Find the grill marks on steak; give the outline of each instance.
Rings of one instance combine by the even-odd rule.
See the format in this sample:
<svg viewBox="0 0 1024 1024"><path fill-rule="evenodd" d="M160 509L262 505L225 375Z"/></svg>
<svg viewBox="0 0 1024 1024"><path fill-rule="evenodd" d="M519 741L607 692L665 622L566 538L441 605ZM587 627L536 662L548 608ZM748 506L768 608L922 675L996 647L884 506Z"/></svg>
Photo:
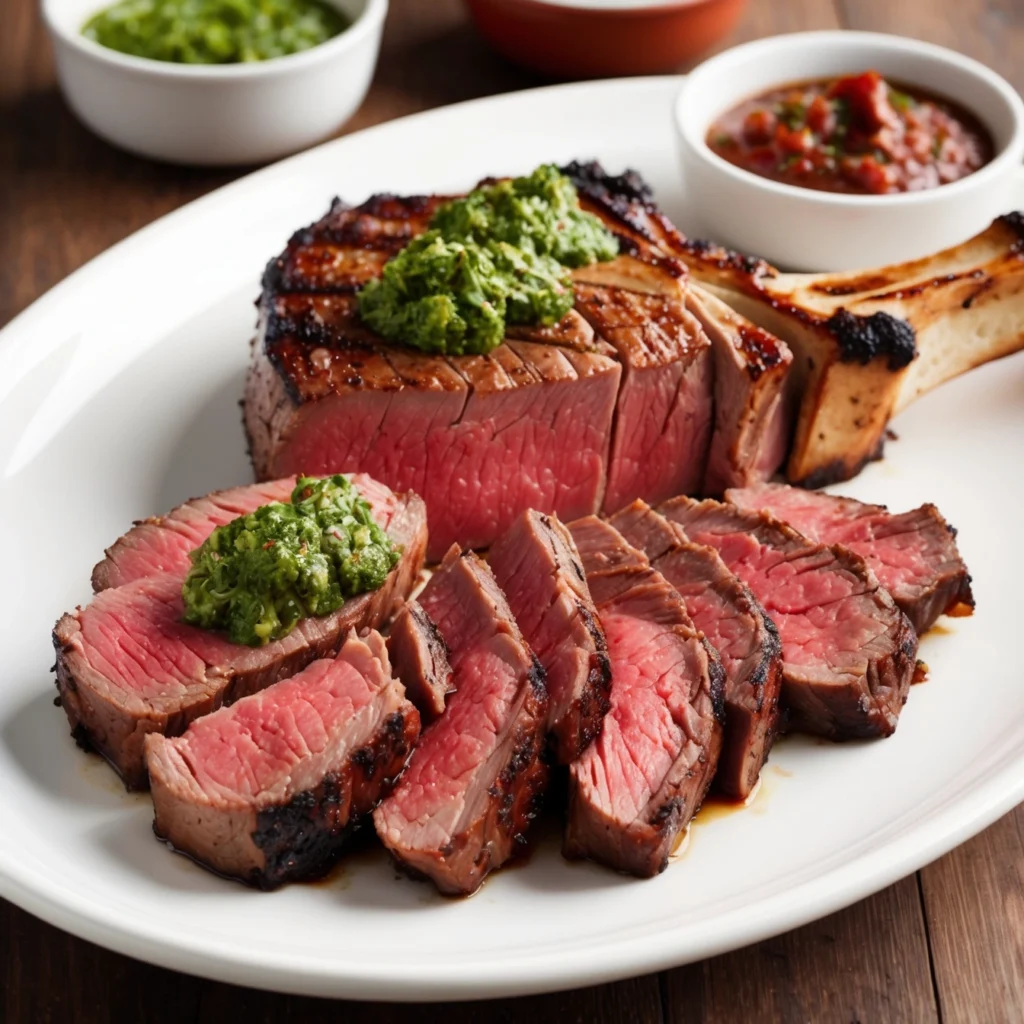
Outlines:
<svg viewBox="0 0 1024 1024"><path fill-rule="evenodd" d="M444 638L418 601L410 600L399 611L389 629L387 647L393 671L404 685L409 698L418 710L425 725L435 720L443 713L447 696L454 691L453 675Z"/></svg>
<svg viewBox="0 0 1024 1024"><path fill-rule="evenodd" d="M716 787L741 801L751 795L778 731L782 677L782 647L775 625L749 589L728 570L714 549L688 541L682 530L639 500L612 517L611 522L629 543L644 551L653 565L682 596L689 615L718 653L724 672L725 729L724 743L715 778Z"/></svg>
<svg viewBox="0 0 1024 1024"><path fill-rule="evenodd" d="M394 793L375 810L374 821L379 836L399 862L414 872L428 876L443 894L472 894L488 873L506 862L521 842L548 778L542 755L548 702L543 671L527 645L488 566L472 553L461 554L453 547L426 586L419 600L447 642L456 687L440 719L426 729Z"/></svg>
<svg viewBox="0 0 1024 1024"><path fill-rule="evenodd" d="M157 733L146 738L145 752L155 810L154 831L176 849L220 873L265 888L323 875L339 856L347 835L387 792L402 769L419 733L419 715L391 674L383 638L372 630L363 640L351 632L335 658L315 661L294 677L193 722L182 736L171 739Z"/></svg>
<svg viewBox="0 0 1024 1024"><path fill-rule="evenodd" d="M715 772L722 741L722 673L714 652L694 629L680 597L659 572L610 525L592 516L570 524L607 639L612 671L611 705L600 735L570 768L569 820L563 849L567 857L589 857L626 872L646 878L663 870L680 833L700 805Z"/></svg>
<svg viewBox="0 0 1024 1024"><path fill-rule="evenodd" d="M576 287L576 307L600 336L614 347L623 366L623 380L619 391L603 509L612 513L639 495L657 502L675 494L698 490L703 478L712 422L712 357L709 341L695 318L687 311L680 295L655 295L578 283Z"/></svg>
<svg viewBox="0 0 1024 1024"><path fill-rule="evenodd" d="M902 514L891 514L884 506L870 505L852 499L780 485L767 485L727 491L726 499L744 509L765 510L811 538L825 544L841 544L863 557L920 634L930 628L941 614L963 615L972 613L974 605L970 576L955 543L956 532L931 503Z"/></svg>
<svg viewBox="0 0 1024 1024"><path fill-rule="evenodd" d="M608 709L611 672L606 642L571 533L554 518L531 510L523 513L492 547L487 558L519 626L544 669L550 701L547 726L551 734L555 755L560 763L569 764L582 753L599 733L603 718Z"/></svg>
<svg viewBox="0 0 1024 1024"><path fill-rule="evenodd" d="M328 616L304 618L289 635L257 649L233 644L224 635L183 624L181 586L185 570L158 572L99 593L88 606L63 616L54 627L57 681L62 704L76 738L100 752L122 776L129 789L146 787L143 742L147 733L179 734L196 718L291 675L314 660L334 653L350 628L382 626L409 594L425 559L426 529L424 503L415 496L392 497L389 510L378 519L396 544L403 547L401 559L378 590L354 597Z"/></svg>
<svg viewBox="0 0 1024 1024"><path fill-rule="evenodd" d="M774 620L782 639L784 667L783 693L793 728L838 740L891 735L906 699L916 663L917 637L911 625L863 559L843 547L819 545L766 513L744 511L733 505L680 497L661 505L658 512L681 526L690 540L716 548L728 568L746 583Z"/></svg>

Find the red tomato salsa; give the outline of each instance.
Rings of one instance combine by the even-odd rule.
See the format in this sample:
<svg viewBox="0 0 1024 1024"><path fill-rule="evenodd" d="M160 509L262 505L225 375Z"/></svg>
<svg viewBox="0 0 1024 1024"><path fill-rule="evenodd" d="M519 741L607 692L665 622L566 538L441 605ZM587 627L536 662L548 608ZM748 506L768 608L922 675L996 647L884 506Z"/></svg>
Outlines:
<svg viewBox="0 0 1024 1024"><path fill-rule="evenodd" d="M989 134L976 117L948 101L905 86L895 87L874 70L855 75L782 87L743 102L719 118L709 129L706 142L713 151L731 163L765 178L807 188L843 193L886 194L934 188L972 174L992 158L993 144Z"/></svg>

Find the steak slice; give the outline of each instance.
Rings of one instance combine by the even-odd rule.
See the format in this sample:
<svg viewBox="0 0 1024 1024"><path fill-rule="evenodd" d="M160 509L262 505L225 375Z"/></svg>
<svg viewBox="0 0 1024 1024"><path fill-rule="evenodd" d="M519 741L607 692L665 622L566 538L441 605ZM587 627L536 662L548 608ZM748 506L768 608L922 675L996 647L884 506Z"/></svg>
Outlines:
<svg viewBox="0 0 1024 1024"><path fill-rule="evenodd" d="M521 842L547 781L547 769L541 757L548 704L543 670L527 645L488 566L475 555L451 549L419 598L447 642L456 687L440 719L426 729L396 790L375 810L374 819L379 837L402 865L431 879L442 893L467 896L476 890L489 872L503 865Z"/></svg>
<svg viewBox="0 0 1024 1024"><path fill-rule="evenodd" d="M917 637L911 625L863 559L844 547L819 545L766 513L744 511L733 505L679 497L658 508L665 517L680 525L691 540L715 548L729 569L745 582L777 624L783 647L783 696L791 714L790 727L837 740L891 735L906 699L916 663Z"/></svg>
<svg viewBox="0 0 1024 1024"><path fill-rule="evenodd" d="M387 647L393 672L402 682L409 698L418 710L425 724L436 720L443 713L447 696L454 691L453 675L444 638L418 601L410 600L401 608L390 626Z"/></svg>
<svg viewBox="0 0 1024 1024"><path fill-rule="evenodd" d="M681 597L658 571L609 524L592 516L570 524L607 639L612 671L611 706L599 736L570 768L569 817L563 849L567 858L587 857L646 878L663 870L680 834L700 805L714 775L722 743L722 671L716 655L690 621Z"/></svg>
<svg viewBox="0 0 1024 1024"><path fill-rule="evenodd" d="M750 590L727 569L715 549L689 541L683 531L639 500L613 516L611 522L629 543L644 551L655 567L680 594L694 623L718 652L724 672L725 733L715 780L717 788L740 801L751 795L778 731L782 677L782 650L777 628Z"/></svg>
<svg viewBox="0 0 1024 1024"><path fill-rule="evenodd" d="M536 507L569 519L598 509L604 494L606 466L621 372L619 363L578 314L570 313L556 329L512 332L508 342L486 356L436 356L386 341L361 325L355 293L404 243L424 229L440 198L375 197L355 210L336 205L322 221L294 237L286 250L267 270L244 402L244 421L254 468L259 479L305 473L365 471L396 490L413 490L426 500L430 531L428 557L438 560L453 542L482 547L490 545L525 508Z"/></svg>
<svg viewBox="0 0 1024 1024"><path fill-rule="evenodd" d="M711 435L713 362L710 342L695 317L688 312L680 295L655 295L615 288L576 283L576 306L598 335L614 347L624 370L618 397L603 510L612 513L639 496L654 503L674 495L699 490L703 479Z"/></svg>
<svg viewBox="0 0 1024 1024"><path fill-rule="evenodd" d="M92 585L95 593L160 572L187 570L191 564L188 554L203 543L215 528L270 502L289 502L296 478L291 477L212 493L204 497L191 499L164 515L139 521L105 552L106 557L93 568ZM373 508L378 518L390 516L395 495L380 483L361 473L350 476L352 483Z"/></svg>
<svg viewBox="0 0 1024 1024"><path fill-rule="evenodd" d="M766 511L813 539L826 544L841 544L864 558L919 634L931 627L940 614L967 615L974 609L970 575L956 547L955 532L932 503L908 512L894 515L883 506L865 504L852 499L780 485L765 485L727 491L726 499L742 508Z"/></svg>
<svg viewBox="0 0 1024 1024"><path fill-rule="evenodd" d="M256 649L232 643L223 634L183 624L182 582L185 570L156 573L99 593L88 606L64 615L54 627L57 681L61 702L77 741L100 752L120 774L130 789L146 788L143 743L146 733L181 734L192 720L295 673L312 661L333 654L351 628L377 627L385 623L408 596L423 564L426 541L426 519L422 501L413 494L394 498L391 515L380 521L396 545L403 548L401 559L378 590L358 595L327 616L306 618L287 636Z"/></svg>
<svg viewBox="0 0 1024 1024"><path fill-rule="evenodd" d="M351 632L335 658L316 660L295 676L193 722L181 737L146 736L145 753L155 811L154 832L171 846L217 872L266 889L323 875L340 855L347 836L386 794L403 767L419 733L420 717L391 673L383 638L373 630L361 639Z"/></svg>
<svg viewBox="0 0 1024 1024"><path fill-rule="evenodd" d="M786 399L785 388L793 357L787 345L736 313L714 295L691 283L688 288L687 307L697 318L711 342L714 356L714 426L702 493L719 496L727 487L754 485L770 478L783 463L788 452L792 412Z"/></svg>
<svg viewBox="0 0 1024 1024"><path fill-rule="evenodd" d="M547 723L558 762L568 764L575 760L600 732L602 720L609 707L610 669L606 643L571 533L557 519L532 510L523 513L489 551L489 562L517 622L544 669L550 701Z"/></svg>

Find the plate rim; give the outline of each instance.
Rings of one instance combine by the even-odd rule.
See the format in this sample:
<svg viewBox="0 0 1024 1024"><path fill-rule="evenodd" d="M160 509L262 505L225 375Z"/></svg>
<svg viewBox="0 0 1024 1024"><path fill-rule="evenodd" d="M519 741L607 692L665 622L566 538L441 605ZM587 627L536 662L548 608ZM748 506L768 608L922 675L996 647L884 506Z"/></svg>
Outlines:
<svg viewBox="0 0 1024 1024"><path fill-rule="evenodd" d="M282 956L225 949L224 942L166 931L101 905L10 856L5 844L0 844L0 895L40 918L79 937L134 958L214 980L296 994L399 1001L493 998L579 987L662 970L756 942L823 917L887 887L972 837L1024 800L1024 744L1009 738L1010 754L939 809L850 861L759 901L755 922L740 908L713 921L711 941L697 940L676 929L618 939L609 935L598 947L574 948L554 959L545 953L504 963L499 952L475 966L470 978L459 972L457 963L447 966L406 964L401 977L360 965L352 971L340 961L323 968ZM406 124L459 115L474 108L535 100L539 96L610 89L669 93L678 89L684 76L649 76L559 84L483 97L418 112L345 135L236 179L166 214L104 250L41 295L0 329L0 357L6 361L51 307L88 285L95 277L170 226L201 218L228 192L239 198L267 178L322 158L323 152L343 147L356 137L402 131ZM1 404L24 375L14 372L0 393ZM23 373L37 364L30 360Z"/></svg>

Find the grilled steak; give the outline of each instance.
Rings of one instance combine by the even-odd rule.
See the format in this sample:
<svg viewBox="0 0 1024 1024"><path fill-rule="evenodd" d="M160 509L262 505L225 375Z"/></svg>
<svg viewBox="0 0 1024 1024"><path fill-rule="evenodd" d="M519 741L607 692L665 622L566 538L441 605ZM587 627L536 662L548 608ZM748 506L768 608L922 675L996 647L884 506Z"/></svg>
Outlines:
<svg viewBox="0 0 1024 1024"><path fill-rule="evenodd" d="M955 532L934 505L926 504L910 512L892 515L885 507L861 503L855 500L779 485L766 485L727 492L727 499L742 508L765 510L811 538L825 544L841 544L862 556L920 634L932 626L940 614L969 615L974 606L969 575L956 547Z"/></svg>
<svg viewBox="0 0 1024 1024"><path fill-rule="evenodd" d="M440 719L426 729L407 769L391 796L378 807L373 817L380 838L400 863L413 871L428 876L444 894L467 895L476 890L489 872L501 866L519 846L547 780L547 769L541 758L548 704L543 671L524 640L490 569L476 555L451 549L419 599L447 642L456 687Z"/></svg>
<svg viewBox="0 0 1024 1024"><path fill-rule="evenodd" d="M145 752L155 810L154 832L177 849L219 873L265 888L323 875L338 857L349 833L389 790L406 761L419 732L419 715L391 674L382 636L372 631L362 640L351 632L335 658L315 661L295 676L193 722L183 735L172 739L156 733L146 737Z"/></svg>
<svg viewBox="0 0 1024 1024"><path fill-rule="evenodd" d="M652 502L701 489L712 427L712 355L709 340L679 295L650 295L621 288L576 284L576 307L601 337L614 346L624 371L618 398L607 485L603 505L604 512L615 512L640 494Z"/></svg>
<svg viewBox="0 0 1024 1024"><path fill-rule="evenodd" d="M766 513L743 511L733 505L679 497L658 507L663 516L680 525L691 540L714 547L730 570L746 583L778 626L783 648L783 695L795 729L838 739L887 736L895 730L916 664L917 638L911 625L863 559L844 547L819 545Z"/></svg>
<svg viewBox="0 0 1024 1024"><path fill-rule="evenodd" d="M322 221L294 237L285 253L268 267L260 307L260 326L246 388L244 419L254 466L260 479L298 472L364 471L398 490L412 490L425 498L430 522L430 559L440 558L455 540L468 546L488 546L528 506L571 518L598 509L604 492L607 458L621 370L610 347L598 341L582 318L572 312L556 330L520 331L487 356L436 356L384 341L360 324L355 290L410 238L423 230L439 199L375 197L355 210L336 206Z"/></svg>
<svg viewBox="0 0 1024 1024"><path fill-rule="evenodd" d="M447 646L439 631L417 600L409 600L399 611L390 627L387 644L392 670L404 685L409 698L419 711L424 724L432 722L443 713L447 696L454 690L453 675L449 661Z"/></svg>
<svg viewBox="0 0 1024 1024"><path fill-rule="evenodd" d="M784 392L793 357L789 349L779 340L733 311L711 293L690 284L687 303L712 342L715 366L714 404L715 408L714 429L703 486L703 494L720 495L726 487L754 484L769 479L786 459L792 413Z"/></svg>
<svg viewBox="0 0 1024 1024"><path fill-rule="evenodd" d="M587 857L646 878L663 870L680 833L700 805L715 772L722 741L722 671L713 650L694 629L679 595L658 571L609 524L592 516L570 524L607 639L612 671L611 703L601 734L570 768L569 818L563 850L568 858Z"/></svg>
<svg viewBox="0 0 1024 1024"><path fill-rule="evenodd" d="M54 627L53 640L57 655L57 686L75 738L101 753L122 776L129 789L146 787L142 742L148 733L181 734L192 720L299 671L311 661L334 653L349 629L383 625L408 595L423 563L426 540L425 510L419 497L409 495L393 498L384 515L375 507L379 522L403 551L401 559L378 590L354 597L328 616L302 619L291 634L257 649L235 644L223 635L184 624L181 588L186 569L153 573L98 594L89 605L62 617Z"/></svg>
<svg viewBox="0 0 1024 1024"><path fill-rule="evenodd" d="M728 570L715 550L689 541L682 530L639 500L610 519L628 542L646 553L652 564L683 597L689 616L718 652L724 669L725 733L715 781L717 787L730 796L743 800L751 794L778 730L782 679L782 650L777 628L748 588Z"/></svg>
<svg viewBox="0 0 1024 1024"><path fill-rule="evenodd" d="M575 760L598 734L609 705L610 670L606 643L571 534L557 519L531 510L522 514L490 550L489 562L522 632L544 668L550 701L548 723L557 759L565 765Z"/></svg>

